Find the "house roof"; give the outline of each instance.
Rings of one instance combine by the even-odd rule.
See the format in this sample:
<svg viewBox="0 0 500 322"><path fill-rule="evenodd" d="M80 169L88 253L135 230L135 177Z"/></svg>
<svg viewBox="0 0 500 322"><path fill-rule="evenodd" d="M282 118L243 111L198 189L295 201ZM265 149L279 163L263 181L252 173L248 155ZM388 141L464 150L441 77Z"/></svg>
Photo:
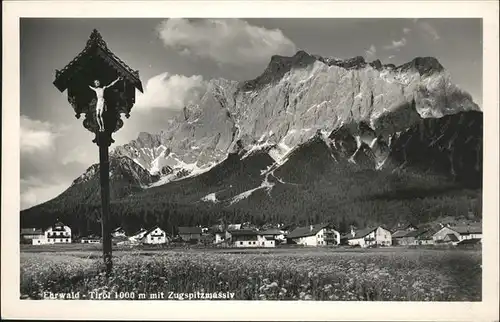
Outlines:
<svg viewBox="0 0 500 322"><path fill-rule="evenodd" d="M329 226L330 225L326 223L324 224L319 224L302 227L298 227L296 228L288 234L287 238L297 238L311 236L316 235L320 230Z"/></svg>
<svg viewBox="0 0 500 322"><path fill-rule="evenodd" d="M55 223L53 227L51 227L52 229L52 231L64 231L64 227L65 227L67 226L63 223L59 221Z"/></svg>
<svg viewBox="0 0 500 322"><path fill-rule="evenodd" d="M134 234L134 235L137 234L147 231L145 228L141 228L141 229Z"/></svg>
<svg viewBox="0 0 500 322"><path fill-rule="evenodd" d="M21 235L41 234L43 234L43 230L42 229L34 228L21 228Z"/></svg>
<svg viewBox="0 0 500 322"><path fill-rule="evenodd" d="M85 236L80 239L93 239L91 240L100 239L98 240L102 239L100 236L90 235L89 236Z"/></svg>
<svg viewBox="0 0 500 322"><path fill-rule="evenodd" d="M400 238L406 236L409 232L410 231L402 230L398 230L393 233L392 234L392 238Z"/></svg>
<svg viewBox="0 0 500 322"><path fill-rule="evenodd" d="M115 236L117 237L112 237L112 241L118 242L121 241L128 241L129 239L127 237L123 236Z"/></svg>
<svg viewBox="0 0 500 322"><path fill-rule="evenodd" d="M376 227L371 227L359 230L355 230L355 234L354 238L351 234L351 237L348 233L348 239L355 239L362 238L366 236L378 228L378 226Z"/></svg>
<svg viewBox="0 0 500 322"><path fill-rule="evenodd" d="M446 241L454 241L452 242L458 241L458 239L455 234L447 234L444 239Z"/></svg>
<svg viewBox="0 0 500 322"><path fill-rule="evenodd" d="M202 233L202 229L199 227L178 227L179 234L200 234Z"/></svg>
<svg viewBox="0 0 500 322"><path fill-rule="evenodd" d="M406 235L403 237L417 237L425 233L427 231L423 229L418 229L416 230L408 231Z"/></svg>
<svg viewBox="0 0 500 322"><path fill-rule="evenodd" d="M132 237L135 237L136 236L144 233L148 231L147 230L143 228L141 228L141 229L132 235Z"/></svg>
<svg viewBox="0 0 500 322"><path fill-rule="evenodd" d="M436 233L431 230L427 230L429 231L426 231L418 236L417 238L423 240L428 240L433 239L433 235Z"/></svg>
<svg viewBox="0 0 500 322"><path fill-rule="evenodd" d="M400 222L393 226L390 230L391 232L395 232L401 230L407 231L411 229L409 228L417 229L418 227L412 223L408 222L404 222L402 223Z"/></svg>
<svg viewBox="0 0 500 322"><path fill-rule="evenodd" d="M94 29L91 34L84 49L67 65L61 70L56 70L56 78L53 84L62 92L67 88L68 82L72 77L73 73L78 72L78 67L90 56L97 54L106 61L106 63L116 70L136 87L139 91L143 92L143 90L138 71L132 69L119 58L108 48L106 43L98 31Z"/></svg>
<svg viewBox="0 0 500 322"><path fill-rule="evenodd" d="M261 233L257 231L253 230L243 230L239 229L241 230L235 230L230 232L231 235L236 236L248 236L261 235Z"/></svg>
<svg viewBox="0 0 500 322"><path fill-rule="evenodd" d="M472 225L460 225L449 227L448 228L455 231L460 234L462 235L469 234L478 234L482 233L482 226L479 224L476 224Z"/></svg>
<svg viewBox="0 0 500 322"><path fill-rule="evenodd" d="M146 236L153 232L154 230L158 228L163 231L159 226L155 226L153 227L148 230L147 231L144 236Z"/></svg>
<svg viewBox="0 0 500 322"><path fill-rule="evenodd" d="M479 238L474 238L472 239L467 239L463 240L456 245L459 245L476 244L477 244L481 242L481 239Z"/></svg>
<svg viewBox="0 0 500 322"><path fill-rule="evenodd" d="M258 232L262 235L280 235L283 233L278 229L274 228L270 228L272 229L268 229L263 231Z"/></svg>

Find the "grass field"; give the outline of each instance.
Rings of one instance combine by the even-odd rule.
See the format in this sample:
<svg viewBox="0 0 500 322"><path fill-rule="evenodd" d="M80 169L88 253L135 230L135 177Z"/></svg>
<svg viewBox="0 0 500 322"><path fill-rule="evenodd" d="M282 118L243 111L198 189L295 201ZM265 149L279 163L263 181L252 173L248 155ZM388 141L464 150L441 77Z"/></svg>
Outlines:
<svg viewBox="0 0 500 322"><path fill-rule="evenodd" d="M481 301L481 250L410 249L404 248L360 249L310 248L244 249L143 249L139 250L125 249L114 251L114 274L108 279L102 274L100 245L66 245L62 246L21 247L21 294L23 298L40 299L45 292L60 293L79 292L81 299L90 299L92 294L109 294L111 299L138 299L142 293L148 300L150 294L177 292L234 293L235 300L319 300L362 301L366 300L383 301Z"/></svg>

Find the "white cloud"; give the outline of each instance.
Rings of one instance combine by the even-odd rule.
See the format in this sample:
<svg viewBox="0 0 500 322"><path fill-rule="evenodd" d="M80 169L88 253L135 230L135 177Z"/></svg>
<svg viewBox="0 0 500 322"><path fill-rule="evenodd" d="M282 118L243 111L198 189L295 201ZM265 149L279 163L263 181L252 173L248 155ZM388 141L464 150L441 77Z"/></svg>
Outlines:
<svg viewBox="0 0 500 322"><path fill-rule="evenodd" d="M56 196L63 192L70 186L71 182L65 182L57 183L45 182L39 179L32 177L28 179L20 179L21 189L21 209L25 209L34 206L52 199Z"/></svg>
<svg viewBox="0 0 500 322"><path fill-rule="evenodd" d="M71 163L79 163L90 166L91 165L99 162L97 153L90 153L85 149L81 148L83 147L80 147L73 149L64 155L64 156L61 161L62 165L66 166L70 164Z"/></svg>
<svg viewBox="0 0 500 322"><path fill-rule="evenodd" d="M375 59L377 50L376 51L376 47L372 44L369 49L365 51L366 57L367 60L371 60Z"/></svg>
<svg viewBox="0 0 500 322"><path fill-rule="evenodd" d="M425 21L417 20L415 22L421 32L425 35L429 37L433 40L438 40L441 38L440 37L437 31L429 22Z"/></svg>
<svg viewBox="0 0 500 322"><path fill-rule="evenodd" d="M203 80L203 77L199 75L195 75L190 77L175 74L170 76L167 72L150 78L145 87L144 93L137 93L135 108L141 110L156 108L162 108L172 110L179 110L188 104L196 102L206 90L206 84Z"/></svg>
<svg viewBox="0 0 500 322"><path fill-rule="evenodd" d="M54 128L54 126L48 122L45 122L37 120L33 120L26 116L21 115L20 124L20 146L21 152L30 153L46 150L50 150L54 148L54 143L58 133Z"/></svg>
<svg viewBox="0 0 500 322"><path fill-rule="evenodd" d="M400 50L400 48L404 47L407 43L407 42L406 38L403 37L402 39L395 41L397 40L393 40L391 44L383 47L387 50Z"/></svg>
<svg viewBox="0 0 500 322"><path fill-rule="evenodd" d="M403 33L405 34L409 34L411 31L411 29L409 28L403 28Z"/></svg>
<svg viewBox="0 0 500 322"><path fill-rule="evenodd" d="M219 64L225 64L238 65L267 63L272 55L293 55L296 51L296 45L278 29L268 29L252 25L241 19L202 19L198 20L178 19L169 19L162 22L157 28L158 35L166 47L174 49L183 55L198 57L212 60Z"/></svg>
<svg viewBox="0 0 500 322"><path fill-rule="evenodd" d="M393 55L391 55L387 58L390 60L396 57Z"/></svg>

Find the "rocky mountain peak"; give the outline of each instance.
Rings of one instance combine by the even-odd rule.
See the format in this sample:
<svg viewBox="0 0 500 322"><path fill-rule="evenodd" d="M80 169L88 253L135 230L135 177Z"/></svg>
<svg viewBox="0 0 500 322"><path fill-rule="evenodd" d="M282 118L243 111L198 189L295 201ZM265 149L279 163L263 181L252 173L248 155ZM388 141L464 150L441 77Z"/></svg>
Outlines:
<svg viewBox="0 0 500 322"><path fill-rule="evenodd" d="M397 70L404 72L413 69L418 71L421 76L427 76L432 74L436 72L440 72L444 70L444 68L436 58L432 57L417 57L413 59L413 60L398 67L397 66Z"/></svg>
<svg viewBox="0 0 500 322"><path fill-rule="evenodd" d="M179 171L186 168L192 173L207 171L224 160L230 154L245 156L256 151L266 151L277 161L284 159L289 152L318 133L324 138L333 133L347 150L361 148L360 143L371 145L380 143L379 135L387 141L391 134L406 129L424 118L434 118L469 110L479 110L471 97L453 84L448 73L441 73L443 66L434 57L418 57L398 67L375 60L369 63L361 56L344 59L316 56L299 49L292 57L274 55L263 73L254 80L240 82L217 79L208 80L206 89L195 103L187 105L172 122L165 124L165 130L159 134L140 133L138 138L123 146L116 148L116 155L127 156L153 174ZM338 139L344 131L335 132L343 127L348 128L352 137L346 141Z"/></svg>
<svg viewBox="0 0 500 322"><path fill-rule="evenodd" d="M137 143L141 145L142 146L150 148L158 146L159 142L159 139L157 135L154 135L147 132L140 132L137 139Z"/></svg>
<svg viewBox="0 0 500 322"><path fill-rule="evenodd" d="M342 59L330 57L325 57L318 55L311 55L303 50L299 50L292 56L273 55L267 67L263 73L255 79L241 83L239 89L243 91L248 91L257 90L263 86L277 82L287 73L293 68L304 68L315 63L317 60L328 66L336 66L348 70L353 70L362 69L368 66L380 71L386 69L402 72L407 72L416 71L422 76L429 76L434 73L443 71L444 68L435 57L418 57L407 63L401 65L397 67L393 64L384 64L378 59L368 63L361 55L346 59Z"/></svg>
<svg viewBox="0 0 500 322"><path fill-rule="evenodd" d="M278 55L274 55L272 56L268 65L264 72L259 76L253 80L242 83L241 90L245 91L254 90L279 80L294 67L305 67L315 62L316 58L310 55L306 52L300 49L295 55L290 57Z"/></svg>
<svg viewBox="0 0 500 322"><path fill-rule="evenodd" d="M384 66L378 58L377 60L373 61L370 64L369 62L370 66L371 66L376 69L379 70L383 69Z"/></svg>

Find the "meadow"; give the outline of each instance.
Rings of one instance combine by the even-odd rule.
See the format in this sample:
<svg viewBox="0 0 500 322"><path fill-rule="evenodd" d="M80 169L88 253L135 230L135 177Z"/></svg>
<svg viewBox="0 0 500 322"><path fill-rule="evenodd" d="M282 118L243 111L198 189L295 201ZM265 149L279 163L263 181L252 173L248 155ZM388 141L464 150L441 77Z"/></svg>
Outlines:
<svg viewBox="0 0 500 322"><path fill-rule="evenodd" d="M91 299L91 294L117 294L109 299L138 299L138 294L181 292L223 293L232 292L235 300L296 300L349 301L481 301L481 250L387 248L373 249L312 248L242 249L204 249L188 248L166 249L125 249L114 251L114 274L108 278L102 273L99 246L90 245L84 249L69 245L68 249L46 246L21 248L21 264L20 284L21 298L42 299L44 292L61 293L79 292L81 299Z"/></svg>

